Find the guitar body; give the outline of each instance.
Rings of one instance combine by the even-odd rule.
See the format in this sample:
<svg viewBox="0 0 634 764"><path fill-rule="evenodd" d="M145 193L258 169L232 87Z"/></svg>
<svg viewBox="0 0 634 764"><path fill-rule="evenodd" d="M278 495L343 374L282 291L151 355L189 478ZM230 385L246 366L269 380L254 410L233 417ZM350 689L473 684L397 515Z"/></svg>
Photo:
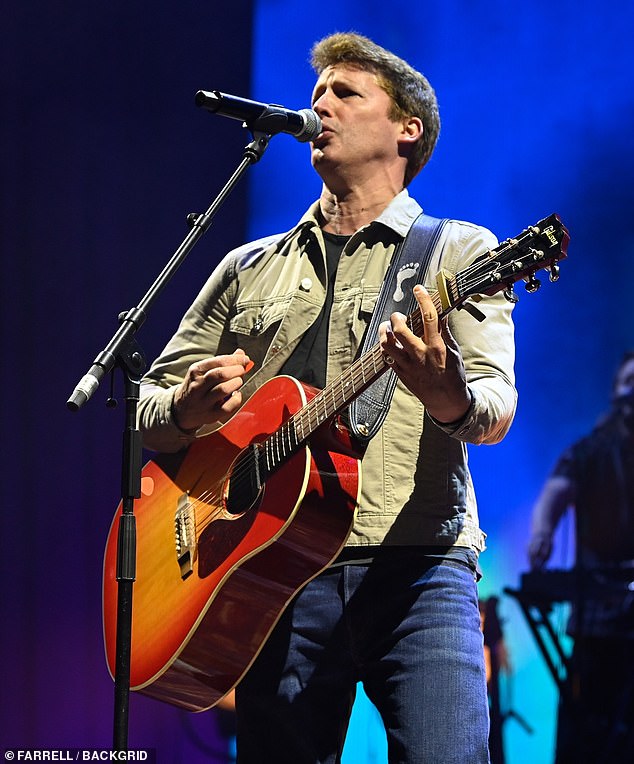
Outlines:
<svg viewBox="0 0 634 764"><path fill-rule="evenodd" d="M229 422L216 431L197 440L183 453L158 456L142 469L142 497L134 503L137 530L136 579L134 584L130 680L131 689L196 712L213 706L238 683L261 649L276 622L295 593L327 566L342 548L352 528L360 491L360 463L344 432L330 424L325 448L302 447L269 476L250 506L228 509L229 485L242 479L240 457L249 447L264 440L307 403L314 391L289 377L276 377L261 387ZM117 540L121 505L108 535L104 560L103 595L104 637L108 668L114 677L118 586L116 579Z"/></svg>

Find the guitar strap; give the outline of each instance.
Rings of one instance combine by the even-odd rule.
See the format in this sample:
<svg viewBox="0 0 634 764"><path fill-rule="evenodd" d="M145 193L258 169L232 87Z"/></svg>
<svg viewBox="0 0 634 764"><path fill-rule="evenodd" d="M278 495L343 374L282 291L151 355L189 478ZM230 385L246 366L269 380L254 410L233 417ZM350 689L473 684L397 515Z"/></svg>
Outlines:
<svg viewBox="0 0 634 764"><path fill-rule="evenodd" d="M396 249L381 289L360 353L362 355L377 343L379 325L388 319L396 311L409 315L417 304L409 285L406 293L402 288L403 282L416 276L416 283L423 283L431 258L447 219L440 219L421 213L412 225L406 237ZM365 446L379 430L387 414L398 376L390 369L384 373L349 405L349 425L354 436Z"/></svg>

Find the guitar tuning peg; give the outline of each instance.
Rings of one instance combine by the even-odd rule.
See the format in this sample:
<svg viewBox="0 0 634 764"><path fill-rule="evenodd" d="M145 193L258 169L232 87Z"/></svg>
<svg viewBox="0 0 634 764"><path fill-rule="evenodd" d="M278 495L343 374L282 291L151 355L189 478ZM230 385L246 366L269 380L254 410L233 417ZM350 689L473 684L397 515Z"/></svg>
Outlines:
<svg viewBox="0 0 634 764"><path fill-rule="evenodd" d="M515 292L511 283L503 292L503 296L504 296L506 300L513 304L519 302L519 298Z"/></svg>
<svg viewBox="0 0 634 764"><path fill-rule="evenodd" d="M540 280L536 278L534 274L532 274L524 279L526 283L525 286L526 291L532 294L540 288L541 284Z"/></svg>
<svg viewBox="0 0 634 764"><path fill-rule="evenodd" d="M555 282L559 280L560 276L560 269L559 265L554 261L548 269L549 273L549 278L550 282Z"/></svg>

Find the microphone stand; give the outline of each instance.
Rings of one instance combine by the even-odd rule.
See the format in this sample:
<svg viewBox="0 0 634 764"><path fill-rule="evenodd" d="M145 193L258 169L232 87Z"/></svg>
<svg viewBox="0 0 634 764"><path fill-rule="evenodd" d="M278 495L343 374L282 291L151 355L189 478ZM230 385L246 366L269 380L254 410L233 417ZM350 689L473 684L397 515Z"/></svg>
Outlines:
<svg viewBox="0 0 634 764"><path fill-rule="evenodd" d="M122 453L122 513L118 530L116 576L118 584L113 745L113 751L127 751L128 735L133 584L136 577L136 521L134 515L134 500L141 496L141 437L137 425L137 405L139 400L140 380L145 367L145 357L134 336L146 320L149 309L195 245L208 229L217 211L249 167L261 158L269 143L272 134L253 129L245 122L254 139L244 148L242 161L204 214L188 214L190 231L137 306L119 316L120 326L103 351L99 353L88 372L79 382L67 402L67 407L75 412L88 401L97 389L102 379L116 367L122 369L125 380L125 424Z"/></svg>

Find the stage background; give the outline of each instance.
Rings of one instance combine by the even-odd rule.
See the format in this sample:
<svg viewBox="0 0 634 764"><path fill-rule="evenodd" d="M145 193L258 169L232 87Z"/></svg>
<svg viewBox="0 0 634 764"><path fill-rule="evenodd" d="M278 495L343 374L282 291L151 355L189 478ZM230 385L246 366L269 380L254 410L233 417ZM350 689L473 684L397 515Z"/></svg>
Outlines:
<svg viewBox="0 0 634 764"><path fill-rule="evenodd" d="M185 214L205 209L239 160L248 137L237 122L206 114L192 104L196 89L218 89L294 108L307 107L314 78L306 59L312 41L333 31L355 29L402 55L428 76L438 92L443 126L436 154L410 189L430 214L468 219L488 225L502 240L556 210L573 236L560 281L522 298L516 309L519 410L513 430L501 446L470 449L488 548L482 559L481 596L497 596L514 672L502 684L504 709L516 713L503 724L508 764L551 762L556 702L554 686L515 601L503 593L525 569L530 512L541 484L562 449L592 426L607 404L612 374L624 349L634 347L630 293L634 275L632 117L634 56L629 45L634 13L628 3L614 3L604 10L591 3L536 1L522 8L499 2L427 2L400 12L388 3L345 1L327 13L284 0L244 0L221 7L192 0L158 3L13 1L5 10L0 30L2 326L2 625L1 747L107 747L111 740L113 697L101 641L100 587L103 544L118 500L123 407L106 409L107 384L78 414L67 413L64 401L115 330L117 313L135 304L185 235ZM308 148L279 135L225 207L154 309L138 338L149 357L155 356L221 254L250 237L289 228L320 189L309 166ZM157 748L161 761L220 761L229 758L225 718L214 712L194 716L136 695L131 698L130 746ZM348 764L385 761L384 744L372 711L360 698L344 757ZM561 531L552 566L569 566L574 553L571 521ZM555 612L556 624L563 630L565 612Z"/></svg>

